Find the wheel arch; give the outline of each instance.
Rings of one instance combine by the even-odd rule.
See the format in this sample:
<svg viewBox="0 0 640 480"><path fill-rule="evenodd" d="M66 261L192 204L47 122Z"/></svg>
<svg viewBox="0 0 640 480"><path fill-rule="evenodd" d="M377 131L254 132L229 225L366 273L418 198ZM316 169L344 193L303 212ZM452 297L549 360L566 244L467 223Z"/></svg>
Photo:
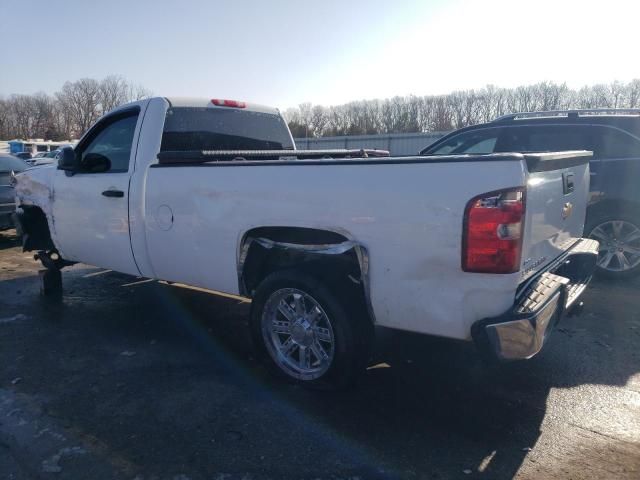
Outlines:
<svg viewBox="0 0 640 480"><path fill-rule="evenodd" d="M274 272L291 268L298 269L326 282L343 282L349 291L354 291L359 295L371 321L375 321L370 299L369 276L369 254L365 246L343 231L313 227L291 226L260 226L246 231L240 238L237 255L237 266L239 290L241 294L251 297L262 280Z"/></svg>
<svg viewBox="0 0 640 480"><path fill-rule="evenodd" d="M22 237L23 251L30 251L39 250L46 251L55 250L55 246L51 234L47 217L43 209L37 205L25 204L20 204L16 210L15 217L15 223Z"/></svg>

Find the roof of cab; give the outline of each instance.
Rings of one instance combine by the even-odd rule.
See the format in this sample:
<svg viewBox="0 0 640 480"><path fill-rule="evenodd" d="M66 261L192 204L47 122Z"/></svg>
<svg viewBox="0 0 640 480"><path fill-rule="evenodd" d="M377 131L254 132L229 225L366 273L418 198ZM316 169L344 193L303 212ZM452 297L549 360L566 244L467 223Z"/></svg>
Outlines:
<svg viewBox="0 0 640 480"><path fill-rule="evenodd" d="M198 97L165 97L172 107L197 107L220 108L236 108L234 107L217 106L212 103L212 99L217 97L208 98ZM279 115L280 111L276 108L263 105L246 102L242 101L246 106L242 109L244 110Z"/></svg>

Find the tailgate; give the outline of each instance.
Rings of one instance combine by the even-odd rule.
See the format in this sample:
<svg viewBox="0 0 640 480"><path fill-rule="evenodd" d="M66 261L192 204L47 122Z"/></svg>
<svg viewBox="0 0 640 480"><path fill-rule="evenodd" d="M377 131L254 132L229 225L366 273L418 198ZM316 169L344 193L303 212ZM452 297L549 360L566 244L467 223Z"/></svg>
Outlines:
<svg viewBox="0 0 640 480"><path fill-rule="evenodd" d="M572 152L529 154L524 155L529 173L526 190L526 207L521 268L523 280L535 274L572 246L583 233L589 188L589 162L592 152L576 151Z"/></svg>

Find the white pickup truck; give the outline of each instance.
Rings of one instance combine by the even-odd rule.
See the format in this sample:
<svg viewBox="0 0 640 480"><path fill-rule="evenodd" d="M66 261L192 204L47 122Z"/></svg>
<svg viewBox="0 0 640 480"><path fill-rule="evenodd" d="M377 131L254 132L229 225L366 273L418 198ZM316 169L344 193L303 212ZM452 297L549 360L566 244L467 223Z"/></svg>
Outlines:
<svg viewBox="0 0 640 480"><path fill-rule="evenodd" d="M536 354L558 319L575 306L596 265L598 242L582 238L589 182L589 152L396 157L380 156L380 152L297 151L283 118L276 109L234 101L154 98L122 106L99 120L83 137L75 149L66 148L57 166L35 168L16 175L16 219L25 250L34 250L53 276L68 262L82 262L116 271L252 297L251 327L256 345L272 370L307 385L344 385L352 381L365 363L374 325L475 342L483 353L502 360L526 359Z"/></svg>

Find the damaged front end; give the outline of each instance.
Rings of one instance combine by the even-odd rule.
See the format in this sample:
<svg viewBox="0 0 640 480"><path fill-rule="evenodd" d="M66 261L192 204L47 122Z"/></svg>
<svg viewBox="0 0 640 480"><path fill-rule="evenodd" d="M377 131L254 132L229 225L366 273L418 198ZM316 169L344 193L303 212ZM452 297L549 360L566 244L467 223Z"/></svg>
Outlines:
<svg viewBox="0 0 640 480"><path fill-rule="evenodd" d="M14 176L12 180L16 195L16 209L12 216L17 232L22 240L23 251L36 251L34 259L39 260L48 271L57 271L73 263L62 259L54 243L52 232L54 224L52 212L53 194L52 182L54 169L46 167L36 167Z"/></svg>
<svg viewBox="0 0 640 480"><path fill-rule="evenodd" d="M16 202L16 211L12 217L18 233L22 237L23 251L49 251L55 249L52 233L50 227L53 223L52 211L53 195L52 181L54 172L53 168L36 167L27 170L15 176L12 181L15 190Z"/></svg>

